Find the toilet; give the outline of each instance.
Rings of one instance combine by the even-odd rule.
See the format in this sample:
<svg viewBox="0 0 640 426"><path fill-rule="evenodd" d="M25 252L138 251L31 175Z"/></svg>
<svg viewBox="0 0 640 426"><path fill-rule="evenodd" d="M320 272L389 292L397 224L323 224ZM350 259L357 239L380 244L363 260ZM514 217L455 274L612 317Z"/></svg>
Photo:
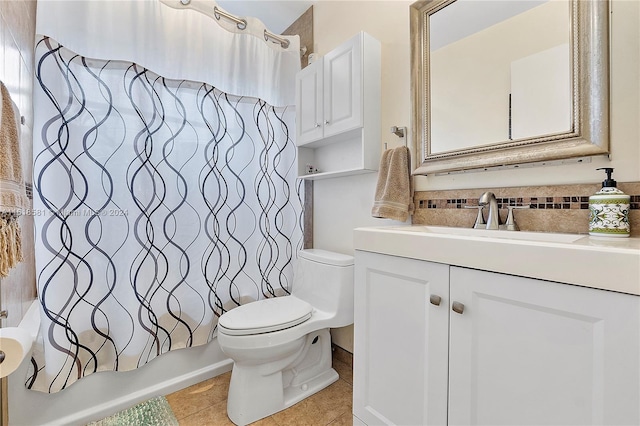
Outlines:
<svg viewBox="0 0 640 426"><path fill-rule="evenodd" d="M331 339L329 329L353 324L354 260L352 256L316 249L309 249L298 252L291 295L261 300L235 308L220 316L218 324L218 341L223 352L234 361L229 390L227 408L228 417L237 425L246 425L287 408L326 387L338 379L338 374L332 367Z"/></svg>

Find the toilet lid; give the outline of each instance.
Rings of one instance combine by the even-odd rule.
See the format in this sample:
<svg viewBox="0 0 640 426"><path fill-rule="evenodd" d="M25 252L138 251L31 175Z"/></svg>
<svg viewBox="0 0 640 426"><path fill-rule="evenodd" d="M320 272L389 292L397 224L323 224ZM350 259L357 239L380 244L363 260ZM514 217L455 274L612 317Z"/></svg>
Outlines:
<svg viewBox="0 0 640 426"><path fill-rule="evenodd" d="M224 334L231 335L249 335L258 334L276 331L295 326L309 319L312 313L312 307L309 303L292 296L283 296L258 301L246 304L233 309L221 316L218 324Z"/></svg>

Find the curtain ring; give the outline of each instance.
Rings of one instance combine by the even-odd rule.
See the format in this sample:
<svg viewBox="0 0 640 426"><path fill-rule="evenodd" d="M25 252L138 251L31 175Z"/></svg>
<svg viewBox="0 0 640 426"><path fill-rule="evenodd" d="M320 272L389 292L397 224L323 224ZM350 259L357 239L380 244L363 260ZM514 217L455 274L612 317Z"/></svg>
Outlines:
<svg viewBox="0 0 640 426"><path fill-rule="evenodd" d="M263 33L265 41L269 41L270 39L275 42L280 44L284 49L288 48L290 44L289 40L282 38L270 33L265 29L264 29Z"/></svg>
<svg viewBox="0 0 640 426"><path fill-rule="evenodd" d="M241 19L227 13L219 11L217 6L214 6L214 17L218 20L220 20L220 17L223 16L228 19L236 23L236 25L239 30L243 30L247 28L247 23L246 19Z"/></svg>

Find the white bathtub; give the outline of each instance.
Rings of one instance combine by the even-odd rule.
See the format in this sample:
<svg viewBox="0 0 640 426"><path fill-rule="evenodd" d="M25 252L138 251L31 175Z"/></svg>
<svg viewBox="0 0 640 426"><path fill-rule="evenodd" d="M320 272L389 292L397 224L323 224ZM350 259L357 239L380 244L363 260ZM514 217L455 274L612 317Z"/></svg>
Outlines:
<svg viewBox="0 0 640 426"><path fill-rule="evenodd" d="M80 380L66 389L54 394L48 394L26 389L24 385L30 357L26 357L22 365L9 378L8 385L9 411L9 425L16 426L56 425L83 425L91 421L98 420L152 397L167 394L231 370L233 362L225 356L220 349L216 339L208 344L199 347L175 350L158 357L142 367L128 372L105 372L95 373ZM19 326L30 330L35 338L40 324L38 304L35 300Z"/></svg>

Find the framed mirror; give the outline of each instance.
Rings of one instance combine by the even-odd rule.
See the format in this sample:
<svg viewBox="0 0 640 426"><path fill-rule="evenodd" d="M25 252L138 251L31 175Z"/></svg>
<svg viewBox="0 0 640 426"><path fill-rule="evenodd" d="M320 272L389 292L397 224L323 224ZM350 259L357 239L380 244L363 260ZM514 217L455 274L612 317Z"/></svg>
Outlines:
<svg viewBox="0 0 640 426"><path fill-rule="evenodd" d="M609 149L609 7L607 0L422 0L410 5L411 33L412 134L419 159L414 174L426 174L484 168L606 154Z"/></svg>

